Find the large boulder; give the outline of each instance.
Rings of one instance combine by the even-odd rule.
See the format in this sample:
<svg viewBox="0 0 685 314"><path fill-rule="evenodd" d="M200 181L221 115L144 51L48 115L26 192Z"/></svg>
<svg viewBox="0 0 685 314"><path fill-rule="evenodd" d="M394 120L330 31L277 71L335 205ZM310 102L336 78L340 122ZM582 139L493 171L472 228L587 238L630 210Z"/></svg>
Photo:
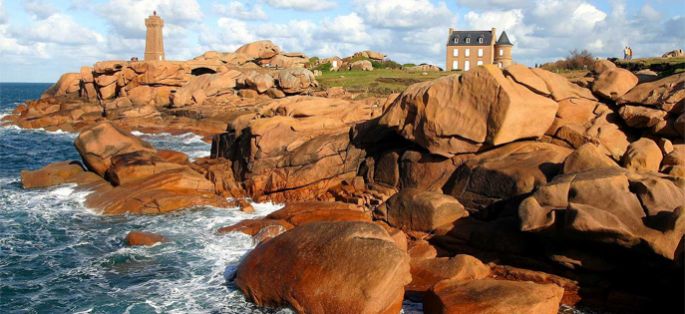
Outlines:
<svg viewBox="0 0 685 314"><path fill-rule="evenodd" d="M349 64L348 68L349 70L366 71L373 71L373 66L371 62L367 60L359 60L361 61L356 61Z"/></svg>
<svg viewBox="0 0 685 314"><path fill-rule="evenodd" d="M260 93L264 93L270 89L275 86L274 78L270 75L266 73L261 74L255 71L252 71L245 75L244 81L245 85L256 90L256 91Z"/></svg>
<svg viewBox="0 0 685 314"><path fill-rule="evenodd" d="M482 215L490 216L488 207L503 200L533 192L539 186L547 183L562 170L562 165L567 156L573 152L569 149L549 143L531 142L516 142L480 154L468 160L457 169L446 192L455 197L471 212L478 212Z"/></svg>
<svg viewBox="0 0 685 314"><path fill-rule="evenodd" d="M307 223L323 221L360 221L371 222L371 215L361 207L356 205L334 202L306 201L308 202L292 202L288 203L282 208L264 217L268 220L284 221L295 226L301 225Z"/></svg>
<svg viewBox="0 0 685 314"><path fill-rule="evenodd" d="M73 95L78 96L80 90L81 74L79 73L65 73L60 77L58 81L42 94L41 98L62 96Z"/></svg>
<svg viewBox="0 0 685 314"><path fill-rule="evenodd" d="M448 76L432 81L412 85L399 96L385 112L380 121L381 125L388 126L407 139L425 148L432 153L448 157L461 153L478 151L482 145L499 145L525 138L541 137L553 122L558 106L556 102L533 92L524 86L506 78L496 66L488 66L478 67L460 76ZM536 116L536 123L530 123L529 117Z"/></svg>
<svg viewBox="0 0 685 314"><path fill-rule="evenodd" d="M589 89L581 87L571 82L562 76L540 68L528 68L522 65L515 64L504 69L504 74L516 82L529 88L530 90L542 95L553 98L557 102L567 99L574 98L578 98L592 100L597 100Z"/></svg>
<svg viewBox="0 0 685 314"><path fill-rule="evenodd" d="M682 110L683 104L685 97L685 73L678 73L656 81L640 84L618 99L617 103L621 105L627 104L638 105L660 109L667 112Z"/></svg>
<svg viewBox="0 0 685 314"><path fill-rule="evenodd" d="M237 49L234 53L243 54L251 58L258 59L269 59L279 54L281 51L279 47L269 40L264 40L246 44Z"/></svg>
<svg viewBox="0 0 685 314"><path fill-rule="evenodd" d="M278 85L282 91L288 94L298 94L306 92L319 85L315 78L313 73L310 70L301 68L296 68L292 69L287 69L279 71L277 77Z"/></svg>
<svg viewBox="0 0 685 314"><path fill-rule="evenodd" d="M394 241L383 228L373 223L357 222L318 222L303 225L286 232L258 246L246 256L238 267L235 282L247 297L259 305L275 307L288 306L298 312L307 313L334 313L342 311L353 313L396 313L401 310L404 293L404 286L411 281L409 259L406 253L395 245Z"/></svg>
<svg viewBox="0 0 685 314"><path fill-rule="evenodd" d="M563 166L563 173L565 174L581 172L599 169L612 168L619 168L615 161L602 153L597 147L597 146L591 143L588 143L581 146L568 156Z"/></svg>
<svg viewBox="0 0 685 314"><path fill-rule="evenodd" d="M138 152L145 152L154 154L156 151L149 143L145 142L108 122L104 121L96 124L82 131L76 139L74 144L88 169L103 177L112 163L112 157L123 154Z"/></svg>
<svg viewBox="0 0 685 314"><path fill-rule="evenodd" d="M269 64L273 67L281 69L292 68L303 68L309 60L305 55L301 54L289 53L284 54L279 54L275 56L269 60Z"/></svg>
<svg viewBox="0 0 685 314"><path fill-rule="evenodd" d="M638 172L658 172L663 158L662 152L658 145L652 140L648 138L642 138L630 144L623 159L623 166L628 169Z"/></svg>
<svg viewBox="0 0 685 314"><path fill-rule="evenodd" d="M592 91L603 98L608 99L615 100L624 95L638 84L638 77L628 70L620 68L614 68L602 72L593 83Z"/></svg>
<svg viewBox="0 0 685 314"><path fill-rule="evenodd" d="M267 197L273 200L305 200L312 199L344 180L355 178L358 167L364 157L364 151L351 143L350 132L353 126L368 120L379 114L378 110L371 105L360 102L312 97L289 97L266 104L257 115L245 115L230 124L228 133L215 137L213 143L213 157L222 157L232 160L236 178L244 183L247 192L254 198Z"/></svg>
<svg viewBox="0 0 685 314"><path fill-rule="evenodd" d="M424 300L424 312L429 313L477 313L500 314L520 313L541 314L557 314L559 306L564 293L564 289L554 284L538 284L530 282L523 282L503 280L486 279L467 281L453 279L439 282L431 290Z"/></svg>
<svg viewBox="0 0 685 314"><path fill-rule="evenodd" d="M438 192L430 191L424 191L410 188L404 189L387 200L378 210L377 217L386 221L392 226L408 231L412 230L416 231L431 232L439 227L449 225L461 218L468 216L468 212L464 208L455 198Z"/></svg>
<svg viewBox="0 0 685 314"><path fill-rule="evenodd" d="M126 236L123 241L129 246L150 246L167 241L167 239L163 236L155 233L139 231L130 231Z"/></svg>
<svg viewBox="0 0 685 314"><path fill-rule="evenodd" d="M616 168L606 168L559 176L549 183L541 187L521 203L518 209L521 230L539 233L554 230L554 236L569 240L586 241L631 249L637 252L656 254L672 260L685 230L685 218L682 205L685 201L682 182L656 174L640 174Z"/></svg>

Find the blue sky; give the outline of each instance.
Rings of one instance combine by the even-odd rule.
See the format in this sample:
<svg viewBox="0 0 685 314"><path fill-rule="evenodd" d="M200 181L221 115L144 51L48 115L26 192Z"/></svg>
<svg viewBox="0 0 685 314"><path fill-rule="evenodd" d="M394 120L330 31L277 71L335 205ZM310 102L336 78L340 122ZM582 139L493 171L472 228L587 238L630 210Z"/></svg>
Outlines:
<svg viewBox="0 0 685 314"><path fill-rule="evenodd" d="M472 29L506 29L514 44L514 61L529 65L551 61L565 56L571 49L587 49L600 57L619 56L624 45L631 45L637 57L660 55L667 51L685 47L685 0L409 0L255 0L251 1L215 0L27 0L0 0L0 82L53 82L63 73L78 71L81 65L90 65L99 60L128 59L133 56L142 57L145 33L144 18L156 9L165 20L165 45L168 59L190 59L209 50L232 51L244 43L261 39L270 39L287 51L300 51L312 56L347 56L356 51L370 49L385 52L391 59L404 63L430 63L443 66L447 28Z"/></svg>

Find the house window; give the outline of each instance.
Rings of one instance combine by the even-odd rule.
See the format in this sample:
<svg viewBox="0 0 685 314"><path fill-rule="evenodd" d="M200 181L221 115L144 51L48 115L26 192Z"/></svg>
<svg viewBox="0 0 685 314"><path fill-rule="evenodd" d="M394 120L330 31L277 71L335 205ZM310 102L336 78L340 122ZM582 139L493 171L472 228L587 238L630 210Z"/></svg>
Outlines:
<svg viewBox="0 0 685 314"><path fill-rule="evenodd" d="M466 48L468 49L465 49L465 54L463 54L467 57L471 56L470 55L470 49Z"/></svg>
<svg viewBox="0 0 685 314"><path fill-rule="evenodd" d="M456 61L453 61L452 66L452 70L458 70L458 61L454 60Z"/></svg>
<svg viewBox="0 0 685 314"><path fill-rule="evenodd" d="M470 38L466 38L466 41L465 41L467 44L470 43Z"/></svg>
<svg viewBox="0 0 685 314"><path fill-rule="evenodd" d="M503 49L499 49L499 56L503 56Z"/></svg>
<svg viewBox="0 0 685 314"><path fill-rule="evenodd" d="M456 48L453 50L453 55L454 57L458 57L459 55L459 50L460 49Z"/></svg>
<svg viewBox="0 0 685 314"><path fill-rule="evenodd" d="M484 49L480 48L478 50L478 57L483 57L483 50Z"/></svg>
<svg viewBox="0 0 685 314"><path fill-rule="evenodd" d="M503 65L501 62L498 64L499 68L502 68L503 66Z"/></svg>
<svg viewBox="0 0 685 314"><path fill-rule="evenodd" d="M477 63L477 65L480 65L478 66L483 65L483 61L482 60L478 60Z"/></svg>
<svg viewBox="0 0 685 314"><path fill-rule="evenodd" d="M459 38L457 37L454 38L454 43L457 44L459 43Z"/></svg>
<svg viewBox="0 0 685 314"><path fill-rule="evenodd" d="M483 43L483 39L481 36L478 40L478 41L481 45Z"/></svg>
<svg viewBox="0 0 685 314"><path fill-rule="evenodd" d="M465 61L464 66L464 71L468 71L470 68L470 61Z"/></svg>

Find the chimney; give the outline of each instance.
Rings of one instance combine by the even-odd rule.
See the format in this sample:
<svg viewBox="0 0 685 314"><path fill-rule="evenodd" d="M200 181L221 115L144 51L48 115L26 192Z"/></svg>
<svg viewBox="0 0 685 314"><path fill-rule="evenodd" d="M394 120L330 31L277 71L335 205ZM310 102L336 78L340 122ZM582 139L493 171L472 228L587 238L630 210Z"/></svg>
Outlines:
<svg viewBox="0 0 685 314"><path fill-rule="evenodd" d="M494 45L497 41L497 35L496 28L493 27L491 30L492 36L492 43L490 44Z"/></svg>
<svg viewBox="0 0 685 314"><path fill-rule="evenodd" d="M456 30L453 28L449 28L449 31L448 36L452 36L450 35Z"/></svg>

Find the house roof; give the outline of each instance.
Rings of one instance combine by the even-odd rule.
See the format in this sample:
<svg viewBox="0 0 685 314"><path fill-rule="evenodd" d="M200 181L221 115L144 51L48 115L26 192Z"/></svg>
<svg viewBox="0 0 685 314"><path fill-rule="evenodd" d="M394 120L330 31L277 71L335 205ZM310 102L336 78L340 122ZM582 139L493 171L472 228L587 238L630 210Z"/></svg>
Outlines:
<svg viewBox="0 0 685 314"><path fill-rule="evenodd" d="M447 45L450 46L487 46L491 45L492 41L492 32L489 30L485 31L454 31L450 34ZM470 43L466 43L466 38L470 38ZM484 38L481 44L478 40L479 38Z"/></svg>
<svg viewBox="0 0 685 314"><path fill-rule="evenodd" d="M510 41L506 33L506 31L503 31L500 37L496 43L498 45L508 45L513 46L513 45Z"/></svg>

